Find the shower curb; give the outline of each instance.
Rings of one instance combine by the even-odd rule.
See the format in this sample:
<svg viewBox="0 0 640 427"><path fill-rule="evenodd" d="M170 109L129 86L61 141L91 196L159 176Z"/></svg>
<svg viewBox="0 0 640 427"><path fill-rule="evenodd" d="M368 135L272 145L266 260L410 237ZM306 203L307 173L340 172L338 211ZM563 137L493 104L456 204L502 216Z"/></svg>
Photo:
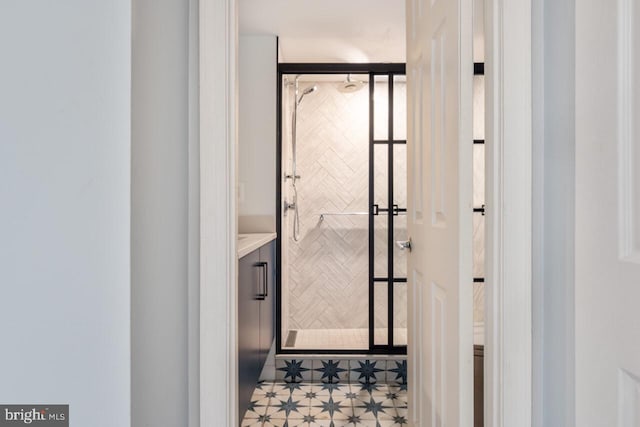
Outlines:
<svg viewBox="0 0 640 427"><path fill-rule="evenodd" d="M379 383L402 385L407 385L407 361L405 355L383 356L369 356L362 358L331 357L314 355L310 357L292 357L288 355L281 355L276 357L274 370L260 380L267 381L301 382L348 383L360 383L364 384Z"/></svg>

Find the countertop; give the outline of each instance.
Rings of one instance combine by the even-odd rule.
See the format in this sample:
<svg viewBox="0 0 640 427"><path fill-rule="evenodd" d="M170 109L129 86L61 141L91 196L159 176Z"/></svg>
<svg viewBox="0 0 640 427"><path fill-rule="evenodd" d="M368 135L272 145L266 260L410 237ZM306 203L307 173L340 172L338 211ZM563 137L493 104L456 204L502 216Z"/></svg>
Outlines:
<svg viewBox="0 0 640 427"><path fill-rule="evenodd" d="M277 235L276 233L250 233L246 234L238 234L237 250L237 254L238 258L241 258L257 249L266 244L276 239Z"/></svg>

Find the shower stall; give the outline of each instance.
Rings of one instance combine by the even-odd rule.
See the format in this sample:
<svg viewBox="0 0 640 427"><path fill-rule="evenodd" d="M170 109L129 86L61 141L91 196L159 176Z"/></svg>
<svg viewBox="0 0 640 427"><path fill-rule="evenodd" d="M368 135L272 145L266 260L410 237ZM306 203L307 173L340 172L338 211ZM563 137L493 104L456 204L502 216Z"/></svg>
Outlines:
<svg viewBox="0 0 640 427"><path fill-rule="evenodd" d="M406 353L407 335L407 306L406 255L394 242L407 240L406 205L406 84L404 64L365 65L343 64L279 64L279 192L278 244L280 267L277 309L277 349L279 353Z"/></svg>

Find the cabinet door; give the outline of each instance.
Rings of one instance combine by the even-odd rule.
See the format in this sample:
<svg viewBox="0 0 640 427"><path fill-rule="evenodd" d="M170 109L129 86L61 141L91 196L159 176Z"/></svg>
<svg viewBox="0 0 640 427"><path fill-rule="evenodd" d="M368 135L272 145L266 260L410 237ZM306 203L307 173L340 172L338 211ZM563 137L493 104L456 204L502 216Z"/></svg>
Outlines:
<svg viewBox="0 0 640 427"><path fill-rule="evenodd" d="M257 250L239 259L238 290L238 346L239 402L240 420L243 417L259 377L262 364L261 360L260 337L260 302L257 297L262 282L261 269L259 265L259 251Z"/></svg>
<svg viewBox="0 0 640 427"><path fill-rule="evenodd" d="M262 280L267 280L264 285L266 292L265 300L261 301L260 312L260 338L261 360L260 367L262 367L270 349L274 338L275 326L275 281L276 277L275 258L275 242L270 242L260 248L260 261L265 264L266 272L265 276Z"/></svg>

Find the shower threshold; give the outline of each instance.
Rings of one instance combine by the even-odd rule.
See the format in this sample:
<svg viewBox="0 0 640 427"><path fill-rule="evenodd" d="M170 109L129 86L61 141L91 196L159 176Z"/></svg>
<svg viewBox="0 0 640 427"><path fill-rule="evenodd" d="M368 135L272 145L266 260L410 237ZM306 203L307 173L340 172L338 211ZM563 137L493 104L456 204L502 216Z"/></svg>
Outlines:
<svg viewBox="0 0 640 427"><path fill-rule="evenodd" d="M319 350L323 349L334 350L369 350L369 331L366 327L357 329L308 329L290 330L284 344L283 349L290 350ZM407 328L394 328L394 337L395 345L402 346L407 344ZM388 328L378 328L374 330L374 342L379 343L387 343Z"/></svg>

